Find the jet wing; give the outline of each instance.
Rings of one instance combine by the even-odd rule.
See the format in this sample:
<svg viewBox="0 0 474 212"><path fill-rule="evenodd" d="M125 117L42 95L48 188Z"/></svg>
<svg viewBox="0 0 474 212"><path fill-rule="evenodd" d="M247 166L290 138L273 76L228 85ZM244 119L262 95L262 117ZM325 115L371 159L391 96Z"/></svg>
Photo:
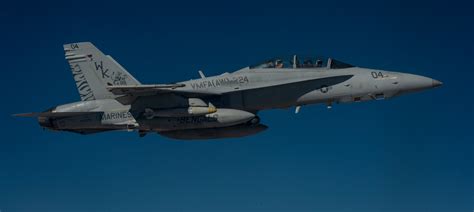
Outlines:
<svg viewBox="0 0 474 212"><path fill-rule="evenodd" d="M192 90L176 89L181 88L185 86L184 84L156 84L154 85L136 85L114 86L107 86L107 90L116 95L120 95L115 99L123 104L130 104L135 101L137 97L144 96L150 96L164 94L174 94L190 98L194 97L198 97L214 95L219 95L222 93L216 93L209 91L198 91Z"/></svg>
<svg viewBox="0 0 474 212"><path fill-rule="evenodd" d="M116 95L123 95L135 93L158 92L157 91L171 90L175 89L179 87L183 87L186 85L180 84L156 84L154 85L133 85L113 86L107 86L107 90L111 92Z"/></svg>
<svg viewBox="0 0 474 212"><path fill-rule="evenodd" d="M176 88L184 87L184 84L159 84L157 85L136 85L114 86L107 86L107 90L116 95L127 95L140 96L151 95L161 93L175 93L180 95L189 96L217 95L221 93L215 93L207 91L203 91L177 90Z"/></svg>

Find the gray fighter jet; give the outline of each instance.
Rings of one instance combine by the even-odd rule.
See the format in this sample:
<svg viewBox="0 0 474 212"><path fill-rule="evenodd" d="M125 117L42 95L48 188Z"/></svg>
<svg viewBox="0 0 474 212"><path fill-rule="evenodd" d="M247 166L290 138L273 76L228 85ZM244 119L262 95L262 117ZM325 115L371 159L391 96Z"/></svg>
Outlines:
<svg viewBox="0 0 474 212"><path fill-rule="evenodd" d="M81 100L77 102L57 106L39 113L16 114L17 116L36 117L41 127L52 130L88 134L114 130L137 131L141 137L150 132L156 132L164 136L177 139L207 139L239 137L255 134L268 128L261 123L257 114L260 110L295 107L295 114L300 111L301 106L322 103L331 108L334 103L345 103L384 99L440 86L441 82L427 77L410 74L358 67L329 58L292 56L288 58L277 58L230 73L207 77L199 70L200 78L171 84L142 84L136 79L109 55L105 55L90 42L64 44L65 56L70 66Z"/></svg>

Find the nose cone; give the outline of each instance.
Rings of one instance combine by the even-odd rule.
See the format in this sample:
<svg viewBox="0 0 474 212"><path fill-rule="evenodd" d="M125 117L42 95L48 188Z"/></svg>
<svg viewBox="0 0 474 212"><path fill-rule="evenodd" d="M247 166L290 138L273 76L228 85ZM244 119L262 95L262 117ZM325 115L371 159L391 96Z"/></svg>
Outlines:
<svg viewBox="0 0 474 212"><path fill-rule="evenodd" d="M438 87L442 85L443 83L437 80L433 79L432 81L432 85L433 89L434 87Z"/></svg>
<svg viewBox="0 0 474 212"><path fill-rule="evenodd" d="M439 81L434 79L418 75L408 74L403 74L402 79L400 85L400 89L404 92L412 92L419 91L432 88L437 87L442 85L442 82Z"/></svg>

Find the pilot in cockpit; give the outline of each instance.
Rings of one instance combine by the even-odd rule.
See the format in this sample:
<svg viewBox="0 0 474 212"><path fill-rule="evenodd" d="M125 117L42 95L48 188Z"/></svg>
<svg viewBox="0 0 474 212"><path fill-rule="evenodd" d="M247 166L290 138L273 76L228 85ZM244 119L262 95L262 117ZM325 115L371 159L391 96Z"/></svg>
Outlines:
<svg viewBox="0 0 474 212"><path fill-rule="evenodd" d="M277 59L275 62L275 68L283 68L284 64L283 66L283 61L281 59Z"/></svg>
<svg viewBox="0 0 474 212"><path fill-rule="evenodd" d="M269 68L274 68L274 64L273 61L270 61L266 62L266 63L264 67Z"/></svg>

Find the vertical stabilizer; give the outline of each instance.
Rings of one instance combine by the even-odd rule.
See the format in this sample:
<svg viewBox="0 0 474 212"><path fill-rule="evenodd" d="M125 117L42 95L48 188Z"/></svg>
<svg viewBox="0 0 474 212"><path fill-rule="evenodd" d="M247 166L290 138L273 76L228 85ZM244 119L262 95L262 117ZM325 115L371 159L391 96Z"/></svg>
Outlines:
<svg viewBox="0 0 474 212"><path fill-rule="evenodd" d="M86 101L100 99L106 99L115 98L117 97L106 89L107 86L118 85L139 85L140 83L118 63L109 55L105 55L90 42L82 42L78 43L65 44L64 48L66 59L70 66L81 100Z"/></svg>

